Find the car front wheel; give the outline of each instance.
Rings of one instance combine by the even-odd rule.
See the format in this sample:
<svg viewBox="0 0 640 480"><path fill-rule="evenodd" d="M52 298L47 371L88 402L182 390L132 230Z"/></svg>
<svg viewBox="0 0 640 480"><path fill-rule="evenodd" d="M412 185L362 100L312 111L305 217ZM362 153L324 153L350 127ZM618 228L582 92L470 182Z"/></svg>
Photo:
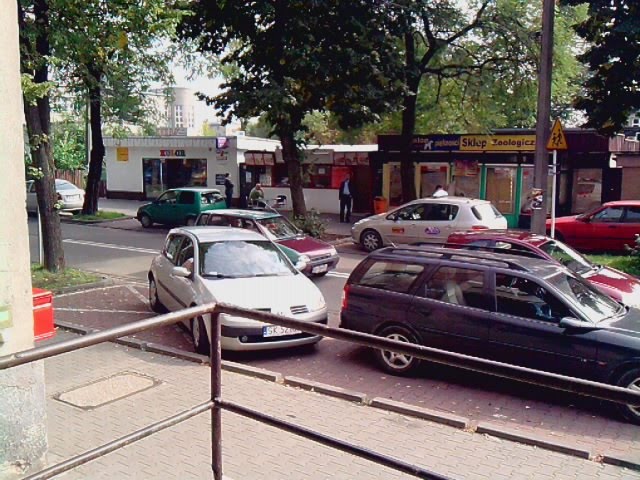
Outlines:
<svg viewBox="0 0 640 480"><path fill-rule="evenodd" d="M380 248L383 246L382 239L379 233L372 229L368 229L363 232L360 240L363 247L366 251L371 252Z"/></svg>
<svg viewBox="0 0 640 480"><path fill-rule="evenodd" d="M143 228L148 228L152 226L153 222L151 218L148 214L142 214L140 217L140 222Z"/></svg>
<svg viewBox="0 0 640 480"><path fill-rule="evenodd" d="M149 289L148 294L149 304L152 310L157 313L165 313L167 310L165 306L161 303L158 297L157 286L154 276L149 276Z"/></svg>
<svg viewBox="0 0 640 480"><path fill-rule="evenodd" d="M394 375L407 375L416 369L422 361L417 358L409 355L378 349L375 352L376 358L381 367L387 372ZM385 328L377 334L388 339L415 344L419 343L416 337L407 329L403 327L394 325Z"/></svg>
<svg viewBox="0 0 640 480"><path fill-rule="evenodd" d="M617 382L618 386L639 392L640 392L640 368L635 368L626 372ZM618 409L622 417L629 422L640 425L640 405L628 405L618 404Z"/></svg>
<svg viewBox="0 0 640 480"><path fill-rule="evenodd" d="M210 347L205 325L202 317L198 317L191 320L191 329L192 337L194 345L194 349L198 354L209 356L210 352Z"/></svg>

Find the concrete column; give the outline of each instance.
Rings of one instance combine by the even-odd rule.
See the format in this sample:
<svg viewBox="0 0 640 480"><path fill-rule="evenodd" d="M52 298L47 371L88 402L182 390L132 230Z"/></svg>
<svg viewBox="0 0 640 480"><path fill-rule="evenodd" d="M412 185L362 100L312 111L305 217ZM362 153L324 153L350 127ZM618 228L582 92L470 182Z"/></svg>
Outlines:
<svg viewBox="0 0 640 480"><path fill-rule="evenodd" d="M22 95L20 81L17 6L16 0L0 0L0 43L2 50L0 57L0 97L2 104L0 111L0 164L2 171L0 178L0 355L5 355L32 347L34 342L28 231L27 227L24 155ZM0 371L0 479L20 478L29 468L39 468L42 464L47 446L43 363L39 362L7 370Z"/></svg>

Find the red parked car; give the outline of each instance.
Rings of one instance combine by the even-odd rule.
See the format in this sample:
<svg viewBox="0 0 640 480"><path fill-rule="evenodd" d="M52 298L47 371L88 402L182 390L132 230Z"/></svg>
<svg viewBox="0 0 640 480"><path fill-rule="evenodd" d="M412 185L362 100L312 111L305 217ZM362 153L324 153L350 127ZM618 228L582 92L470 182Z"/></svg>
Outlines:
<svg viewBox="0 0 640 480"><path fill-rule="evenodd" d="M634 245L636 234L640 234L640 201L626 200L609 202L597 208L577 216L561 217L556 219L555 230L555 237L573 247L580 250L591 251L620 252L625 251L625 245ZM547 220L547 232L550 232L551 222Z"/></svg>
<svg viewBox="0 0 640 480"><path fill-rule="evenodd" d="M582 255L562 242L546 236L538 235L527 232L505 231L483 231L481 232L455 232L448 237L446 246L454 248L461 246L515 254L539 257L552 262L561 263L616 300L630 306L640 306L640 280L630 275L612 268L594 264Z"/></svg>

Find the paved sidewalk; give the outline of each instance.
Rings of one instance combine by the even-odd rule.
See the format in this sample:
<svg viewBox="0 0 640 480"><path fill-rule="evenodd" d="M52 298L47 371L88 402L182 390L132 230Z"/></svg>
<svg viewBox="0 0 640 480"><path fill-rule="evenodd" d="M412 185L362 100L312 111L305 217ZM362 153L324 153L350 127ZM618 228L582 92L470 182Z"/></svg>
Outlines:
<svg viewBox="0 0 640 480"><path fill-rule="evenodd" d="M464 431L449 427L225 371L223 375L223 398L400 459L417 464L441 474L460 479L640 479L640 473ZM209 368L165 356L134 350L108 343L45 360L50 454L50 464L84 451L206 400L209 390ZM383 479L412 478L381 466L226 412L223 418L223 454L225 475L235 479ZM60 476L66 479L210 479L210 415L204 414ZM81 387L119 374L127 381L76 391ZM137 386L145 390L114 400L122 391ZM71 405L99 403L107 400L111 402L88 409ZM72 338L72 334L59 332L56 341Z"/></svg>

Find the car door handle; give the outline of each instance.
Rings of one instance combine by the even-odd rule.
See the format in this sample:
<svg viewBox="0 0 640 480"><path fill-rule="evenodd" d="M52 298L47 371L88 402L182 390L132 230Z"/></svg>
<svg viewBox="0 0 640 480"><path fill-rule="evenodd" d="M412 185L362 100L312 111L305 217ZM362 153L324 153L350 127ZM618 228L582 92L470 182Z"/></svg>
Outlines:
<svg viewBox="0 0 640 480"><path fill-rule="evenodd" d="M619 228L615 225L609 225L608 228L612 229L615 228Z"/></svg>

